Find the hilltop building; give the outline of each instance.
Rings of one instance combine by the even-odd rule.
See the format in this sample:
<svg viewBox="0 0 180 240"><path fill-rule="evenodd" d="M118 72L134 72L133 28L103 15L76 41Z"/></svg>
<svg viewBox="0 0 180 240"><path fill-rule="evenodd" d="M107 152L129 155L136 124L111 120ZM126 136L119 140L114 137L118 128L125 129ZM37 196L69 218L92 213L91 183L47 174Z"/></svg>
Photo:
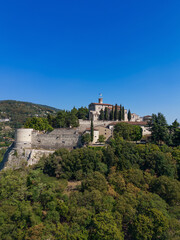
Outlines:
<svg viewBox="0 0 180 240"><path fill-rule="evenodd" d="M62 128L55 129L51 132L47 133L37 131L33 129L17 129L16 134L15 142L9 147L5 155L3 160L0 164L0 170L4 168L9 167L18 168L22 161L28 165L36 164L43 155L47 156L52 153L56 150L60 148L65 148L70 149L77 148L82 146L81 142L81 138L83 134L88 133L90 134L91 119L93 119L94 130L93 139L93 144L99 144L99 136L102 135L105 137L105 141L108 142L113 135L113 131L114 127L120 121L99 120L100 112L107 107L109 115L114 108L115 110L115 106L111 104L104 104L101 96L98 103L91 103L89 106L89 120L85 120L79 119L79 127L66 129ZM129 124L138 125L142 128L142 134L143 136L151 134L147 122L151 119L151 115L144 116L143 118L138 115L134 113L131 114L131 121L128 121L127 112L125 108L124 113L124 120L121 122L128 122ZM118 111L121 109L118 107Z"/></svg>
<svg viewBox="0 0 180 240"><path fill-rule="evenodd" d="M115 109L115 105L104 103L103 104L103 99L101 96L98 100L98 103L90 103L89 106L89 119L95 121L99 120L101 110L105 111L106 107L108 110L108 114L109 116L113 108L114 111ZM135 122L136 121L143 121L143 118L138 115L134 113L132 113L131 116L131 121ZM127 109L124 109L124 121L128 121L128 114ZM117 110L120 111L120 106L117 106Z"/></svg>

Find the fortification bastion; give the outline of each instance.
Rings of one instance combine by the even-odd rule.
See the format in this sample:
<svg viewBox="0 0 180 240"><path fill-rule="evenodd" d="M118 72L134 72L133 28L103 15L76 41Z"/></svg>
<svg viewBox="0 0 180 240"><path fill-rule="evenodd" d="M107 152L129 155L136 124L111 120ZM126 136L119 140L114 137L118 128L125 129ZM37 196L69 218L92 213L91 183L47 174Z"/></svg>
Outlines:
<svg viewBox="0 0 180 240"><path fill-rule="evenodd" d="M47 156L52 153L56 150L60 148L66 148L71 149L81 147L81 135L78 129L55 129L51 132L47 133L34 130L34 129L23 128L16 130L15 138L15 142L10 146L5 154L4 158L0 165L0 170L4 168L12 167L17 168L23 163L29 165L36 164L43 155Z"/></svg>

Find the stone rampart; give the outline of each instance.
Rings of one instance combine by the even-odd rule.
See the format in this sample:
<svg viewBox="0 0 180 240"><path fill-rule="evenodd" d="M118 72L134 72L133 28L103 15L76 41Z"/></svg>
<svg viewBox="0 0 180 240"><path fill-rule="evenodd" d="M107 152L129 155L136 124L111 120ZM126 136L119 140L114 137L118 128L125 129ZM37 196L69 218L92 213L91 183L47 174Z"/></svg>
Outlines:
<svg viewBox="0 0 180 240"><path fill-rule="evenodd" d="M56 129L49 133L42 134L35 132L33 132L32 137L32 141L31 145L33 149L44 149L48 150L52 149L55 150L61 148L69 148L69 149L77 147L81 147L81 138L80 134L75 130L77 129Z"/></svg>
<svg viewBox="0 0 180 240"><path fill-rule="evenodd" d="M81 120L80 118L79 123L79 131L83 132L84 131L88 128L90 128L91 124L91 121L89 120ZM114 121L109 121L95 120L94 122L93 120L93 125L94 127L101 126L107 127L109 124L113 122Z"/></svg>

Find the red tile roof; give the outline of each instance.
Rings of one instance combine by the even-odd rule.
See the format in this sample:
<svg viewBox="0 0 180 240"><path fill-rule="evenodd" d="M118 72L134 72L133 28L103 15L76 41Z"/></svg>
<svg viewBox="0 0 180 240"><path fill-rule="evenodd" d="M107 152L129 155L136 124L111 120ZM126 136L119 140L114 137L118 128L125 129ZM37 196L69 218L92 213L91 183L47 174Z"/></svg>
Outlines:
<svg viewBox="0 0 180 240"><path fill-rule="evenodd" d="M91 131L91 128L86 128L85 132L86 131ZM94 129L94 131L100 131L98 129Z"/></svg>
<svg viewBox="0 0 180 240"><path fill-rule="evenodd" d="M114 105L111 104L99 103L92 103L90 104L99 105L112 106Z"/></svg>
<svg viewBox="0 0 180 240"><path fill-rule="evenodd" d="M136 125L145 126L148 124L146 121L137 122L133 122L129 121L131 122L127 121L116 121L118 122L113 122L108 125L115 125L119 123L127 123L132 125Z"/></svg>

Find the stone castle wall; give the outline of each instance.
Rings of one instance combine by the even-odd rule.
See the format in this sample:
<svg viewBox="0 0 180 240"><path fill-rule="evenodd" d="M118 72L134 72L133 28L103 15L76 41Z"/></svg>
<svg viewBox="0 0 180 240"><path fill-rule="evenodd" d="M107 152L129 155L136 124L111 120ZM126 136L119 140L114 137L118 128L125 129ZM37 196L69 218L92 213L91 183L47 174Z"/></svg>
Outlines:
<svg viewBox="0 0 180 240"><path fill-rule="evenodd" d="M31 129L17 129L16 134L15 141L12 145L7 151L2 162L0 164L0 170L7 168L11 168L15 169L21 166L30 165L37 163L41 157L50 155L56 150L60 148L65 148L72 149L77 147L81 147L81 134L75 129L56 129L49 133L44 133Z"/></svg>
<svg viewBox="0 0 180 240"><path fill-rule="evenodd" d="M32 135L32 140L31 147L34 149L44 149L48 150L53 149L55 150L61 148L70 148L81 147L81 137L79 133L79 132L74 129L56 129L49 133L47 133L41 134L37 132L33 132Z"/></svg>

